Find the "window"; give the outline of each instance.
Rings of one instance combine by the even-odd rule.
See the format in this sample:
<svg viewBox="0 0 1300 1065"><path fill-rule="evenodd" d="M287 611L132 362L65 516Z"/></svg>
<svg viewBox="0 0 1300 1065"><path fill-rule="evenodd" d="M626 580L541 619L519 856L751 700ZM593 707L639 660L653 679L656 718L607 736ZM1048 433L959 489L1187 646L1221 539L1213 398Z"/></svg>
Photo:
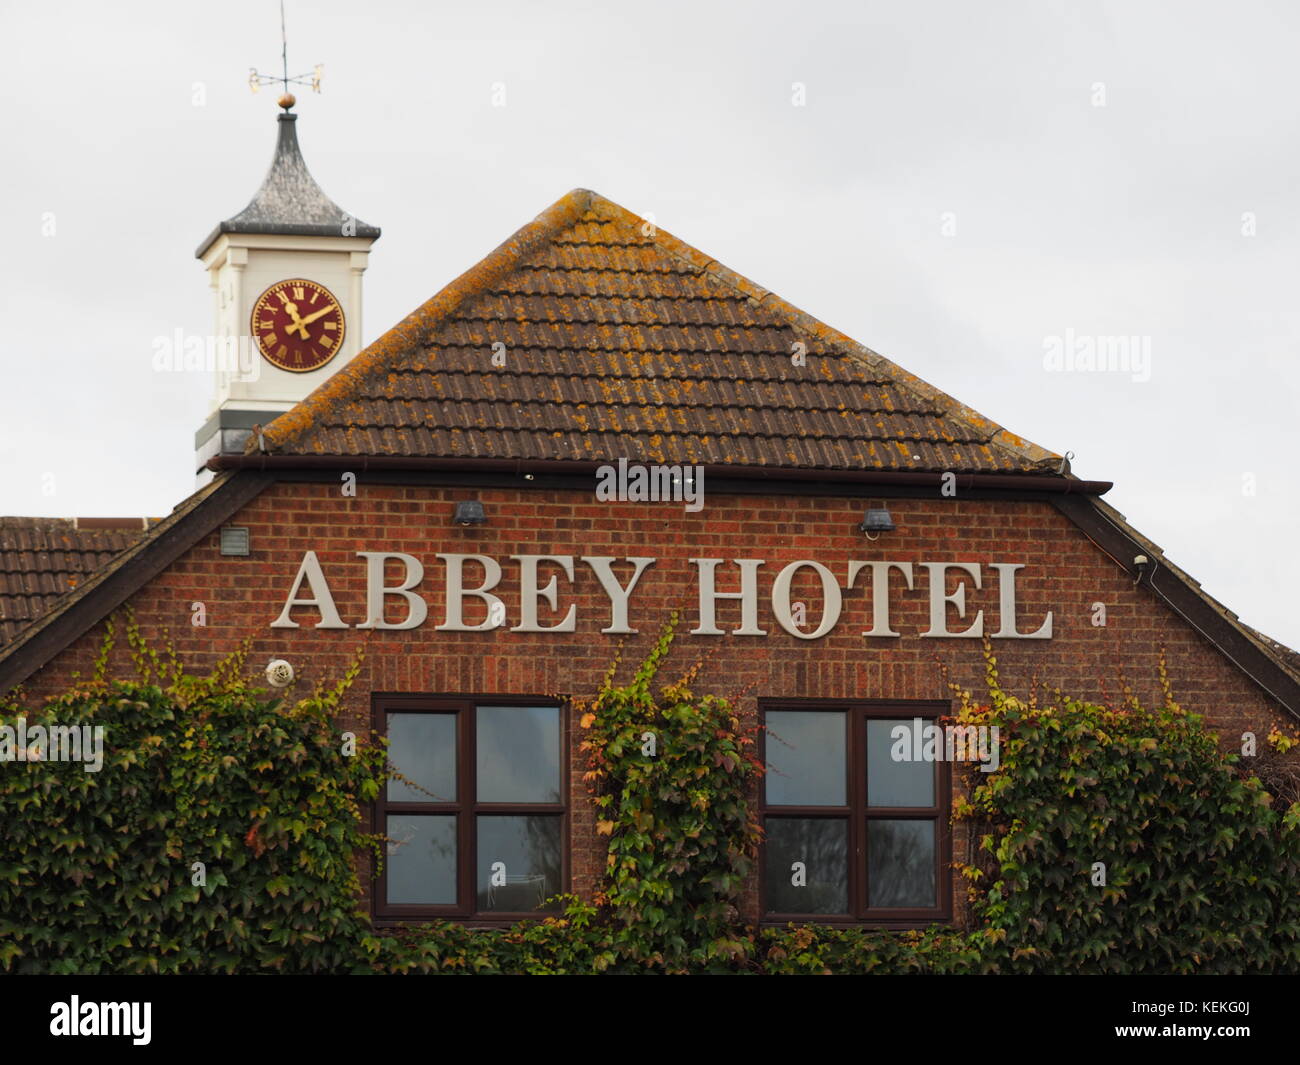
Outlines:
<svg viewBox="0 0 1300 1065"><path fill-rule="evenodd" d="M950 918L949 776L944 761L895 760L894 727L934 724L946 706L791 704L764 705L764 754L768 767L760 806L765 829L761 898L764 921L817 920L826 923L868 922L888 926L913 926Z"/></svg>
<svg viewBox="0 0 1300 1065"><path fill-rule="evenodd" d="M564 748L561 708L541 700L524 702L498 698L448 699L391 696L376 698L377 727L389 737L388 759L397 772L376 804L376 829L387 837L385 866L376 888L376 916L389 919L442 917L508 921L538 913L546 899L567 889Z"/></svg>

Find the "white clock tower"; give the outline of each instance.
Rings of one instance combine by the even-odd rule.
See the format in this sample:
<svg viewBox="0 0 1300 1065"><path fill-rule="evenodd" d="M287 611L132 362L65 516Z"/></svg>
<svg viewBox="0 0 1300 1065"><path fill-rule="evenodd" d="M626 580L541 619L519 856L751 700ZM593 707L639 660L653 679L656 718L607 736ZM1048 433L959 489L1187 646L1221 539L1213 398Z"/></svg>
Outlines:
<svg viewBox="0 0 1300 1065"><path fill-rule="evenodd" d="M217 454L241 453L254 425L267 425L278 413L288 410L351 360L362 348L362 281L370 248L381 232L344 211L326 196L308 171L298 145L293 96L287 92L280 98L279 133L272 164L258 192L242 211L217 225L195 252L206 268L214 297L216 346L215 390L213 410L195 437L197 471L200 486L212 478L204 463Z"/></svg>

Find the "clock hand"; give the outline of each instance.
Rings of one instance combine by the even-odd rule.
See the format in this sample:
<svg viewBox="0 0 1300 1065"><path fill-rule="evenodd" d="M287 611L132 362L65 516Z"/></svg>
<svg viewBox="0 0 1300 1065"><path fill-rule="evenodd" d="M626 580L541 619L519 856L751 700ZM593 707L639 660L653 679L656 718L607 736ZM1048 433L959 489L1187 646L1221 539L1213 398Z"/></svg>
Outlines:
<svg viewBox="0 0 1300 1065"><path fill-rule="evenodd" d="M332 304L299 320L298 325L304 326L310 324L326 314L337 309L335 305Z"/></svg>
<svg viewBox="0 0 1300 1065"><path fill-rule="evenodd" d="M288 333L298 332L304 340L308 340L309 336L305 328L304 321L299 316L297 312L297 304L290 302L285 304L285 310L293 320L293 324L284 331Z"/></svg>

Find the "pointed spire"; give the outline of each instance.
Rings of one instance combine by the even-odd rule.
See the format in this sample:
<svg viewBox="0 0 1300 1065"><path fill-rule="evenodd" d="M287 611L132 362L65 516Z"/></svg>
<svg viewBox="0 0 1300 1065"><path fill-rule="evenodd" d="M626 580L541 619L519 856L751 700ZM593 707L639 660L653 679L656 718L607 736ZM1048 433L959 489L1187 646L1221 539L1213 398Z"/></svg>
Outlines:
<svg viewBox="0 0 1300 1065"><path fill-rule="evenodd" d="M249 233L294 235L380 237L380 229L362 222L346 212L326 196L309 172L299 147L296 132L297 115L287 110L278 116L279 131L276 149L270 168L258 192L241 212L219 223L195 254L200 257L222 233ZM282 108L292 97L287 96L280 101Z"/></svg>

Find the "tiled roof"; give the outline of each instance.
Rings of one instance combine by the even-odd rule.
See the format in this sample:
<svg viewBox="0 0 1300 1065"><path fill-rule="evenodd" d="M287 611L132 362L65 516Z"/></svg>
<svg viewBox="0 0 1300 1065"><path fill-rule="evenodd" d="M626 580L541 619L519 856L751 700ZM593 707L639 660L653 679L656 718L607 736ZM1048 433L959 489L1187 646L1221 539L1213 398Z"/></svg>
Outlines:
<svg viewBox="0 0 1300 1065"><path fill-rule="evenodd" d="M144 536L148 527L146 519L71 519L20 517L0 517L0 647L30 622L44 615L62 596L74 590L93 573Z"/></svg>
<svg viewBox="0 0 1300 1065"><path fill-rule="evenodd" d="M586 190L574 190L382 337L292 410L278 417L265 431L267 448L280 454L543 460L656 462L781 467L789 469L1056 473L1059 457L1002 429L924 382L616 204Z"/></svg>

